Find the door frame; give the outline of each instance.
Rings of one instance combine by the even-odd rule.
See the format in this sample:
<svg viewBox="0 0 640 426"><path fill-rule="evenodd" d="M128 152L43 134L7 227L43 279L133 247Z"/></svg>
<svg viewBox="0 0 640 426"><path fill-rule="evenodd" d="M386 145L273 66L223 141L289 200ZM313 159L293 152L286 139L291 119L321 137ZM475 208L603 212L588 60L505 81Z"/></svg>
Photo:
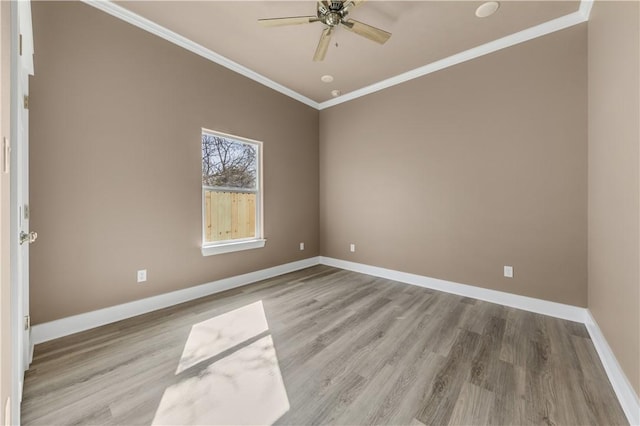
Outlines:
<svg viewBox="0 0 640 426"><path fill-rule="evenodd" d="M30 0L11 1L11 101L10 115L12 148L11 152L10 187L10 241L11 289L12 379L12 393L11 424L20 424L20 407L24 374L30 363L30 328L25 326L25 318L29 315L28 248L20 245L19 236L21 231L29 232L28 225L28 215L24 214L24 205L28 205L28 114L24 98L28 93L29 75L33 75L33 44Z"/></svg>

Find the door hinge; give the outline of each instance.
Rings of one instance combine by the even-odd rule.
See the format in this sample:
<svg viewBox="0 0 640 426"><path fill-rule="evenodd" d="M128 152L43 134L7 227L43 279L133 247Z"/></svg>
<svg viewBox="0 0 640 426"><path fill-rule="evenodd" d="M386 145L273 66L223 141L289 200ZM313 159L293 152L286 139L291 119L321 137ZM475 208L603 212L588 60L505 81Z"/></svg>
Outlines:
<svg viewBox="0 0 640 426"><path fill-rule="evenodd" d="M28 95L24 95L24 109L29 109L29 97Z"/></svg>
<svg viewBox="0 0 640 426"><path fill-rule="evenodd" d="M19 55L22 56L23 50L23 38L22 34L19 34Z"/></svg>
<svg viewBox="0 0 640 426"><path fill-rule="evenodd" d="M2 167L2 172L4 173L9 173L10 161L11 148L10 145L9 140L7 137L3 137L3 145L2 150L3 154Z"/></svg>
<svg viewBox="0 0 640 426"><path fill-rule="evenodd" d="M25 331L26 331L30 330L31 326L30 317L30 315L26 315L24 318L24 327Z"/></svg>

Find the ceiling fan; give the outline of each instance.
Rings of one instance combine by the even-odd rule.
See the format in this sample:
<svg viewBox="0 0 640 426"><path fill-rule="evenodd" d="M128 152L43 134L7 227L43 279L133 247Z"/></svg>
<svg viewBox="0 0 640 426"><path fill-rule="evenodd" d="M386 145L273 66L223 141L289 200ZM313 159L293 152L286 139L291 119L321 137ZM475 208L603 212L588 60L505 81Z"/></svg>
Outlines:
<svg viewBox="0 0 640 426"><path fill-rule="evenodd" d="M316 16L305 16L261 19L257 20L266 27L276 26L293 25L317 22L321 22L327 26L323 31L313 58L314 61L321 61L324 59L328 49L332 33L336 27L340 25L357 34L380 44L384 44L390 37L391 33L347 17L350 11L365 1L363 0L343 0L331 1L323 0L317 2L317 12Z"/></svg>

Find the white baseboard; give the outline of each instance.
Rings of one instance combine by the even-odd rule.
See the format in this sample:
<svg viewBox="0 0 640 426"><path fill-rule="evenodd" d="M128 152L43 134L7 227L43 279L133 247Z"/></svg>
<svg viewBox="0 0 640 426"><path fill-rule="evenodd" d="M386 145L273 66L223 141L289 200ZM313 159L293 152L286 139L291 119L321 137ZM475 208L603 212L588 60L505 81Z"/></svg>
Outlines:
<svg viewBox="0 0 640 426"><path fill-rule="evenodd" d="M401 282L486 301L572 321L584 323L586 309L579 307L498 291L414 274L327 257L320 257L320 263L322 264Z"/></svg>
<svg viewBox="0 0 640 426"><path fill-rule="evenodd" d="M319 264L319 257L310 258L220 280L163 294L81 314L33 326L31 332L31 344L33 345L93 328L188 301L284 274Z"/></svg>
<svg viewBox="0 0 640 426"><path fill-rule="evenodd" d="M633 425L640 425L640 400L634 389L623 371L600 329L590 311L588 309L585 325L603 365L614 390L630 424Z"/></svg>
<svg viewBox="0 0 640 426"><path fill-rule="evenodd" d="M31 344L33 345L100 326L216 293L319 264L325 265L384 278L413 285L486 301L585 324L611 383L631 425L640 425L640 403L638 397L619 364L600 329L588 309L459 283L368 265L333 258L320 256L306 259L205 284L69 317L33 326L31 333Z"/></svg>
<svg viewBox="0 0 640 426"><path fill-rule="evenodd" d="M638 397L619 364L595 320L588 309L569 305L472 286L374 266L327 257L320 257L320 263L326 265L432 289L486 301L563 319L584 323L589 333L617 397L631 425L640 425L640 403Z"/></svg>

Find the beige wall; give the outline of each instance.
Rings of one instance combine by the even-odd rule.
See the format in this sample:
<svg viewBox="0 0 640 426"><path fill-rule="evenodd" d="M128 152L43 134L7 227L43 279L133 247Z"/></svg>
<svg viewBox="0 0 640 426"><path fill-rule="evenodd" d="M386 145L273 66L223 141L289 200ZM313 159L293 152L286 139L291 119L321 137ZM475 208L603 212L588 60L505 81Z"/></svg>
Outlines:
<svg viewBox="0 0 640 426"><path fill-rule="evenodd" d="M9 203L10 199L9 174L0 172L0 320L0 424L4 425L9 420L5 418L5 410L7 399L11 393L11 363L12 357L11 320L10 264L9 241ZM11 42L10 3L2 1L0 5L0 129L0 150L3 136L9 138L10 134L10 56ZM4 155L0 153L0 161L4 161Z"/></svg>
<svg viewBox="0 0 640 426"><path fill-rule="evenodd" d="M318 112L311 108L82 3L33 3L36 75L31 81L31 181L32 227L40 236L31 249L31 315L36 324L318 255ZM201 232L201 127L264 141L265 248L203 258L200 252ZM136 269L148 269L148 283L136 285ZM306 251L299 251L298 242L306 242Z"/></svg>
<svg viewBox="0 0 640 426"><path fill-rule="evenodd" d="M640 237L638 119L639 3L596 3L588 26L588 67L586 24L558 32L321 112L312 109L82 4L33 4L37 76L32 81L31 115L32 171L32 227L41 234L32 249L31 298L34 324L320 254L360 262L580 306L589 306L636 390L640 392ZM199 127L205 127L265 141L265 205L267 248L212 257L200 256ZM2 350L7 349L5 291L3 285ZM135 269L149 269L148 284L135 285ZM515 278L502 278L502 265L514 265ZM6 359L3 352L2 399L6 397ZM306 242L307 251L298 252L299 241ZM350 242L358 245L355 254L348 251ZM318 170L318 124L320 131L320 153ZM587 127L587 68L589 102ZM587 128L589 138L587 187Z"/></svg>
<svg viewBox="0 0 640 426"><path fill-rule="evenodd" d="M37 75L32 81L31 113L32 173L32 226L41 236L31 250L31 309L35 324L316 255L320 238L324 255L580 306L589 306L635 389L640 393L640 207L639 99L639 3L596 3L588 26L589 168L587 189L587 25L558 32L320 112L320 154L318 170L318 112L83 4L33 4ZM267 248L212 257L200 256L199 127L205 127L265 141L265 205ZM8 284L2 246L2 402L9 393ZM3 55L8 31L8 4L2 1ZM3 133L6 123L6 60L3 56ZM135 284L135 269L148 268L148 284ZM502 278L502 265L514 265L515 278ZM306 242L306 252L298 252L299 241ZM358 245L355 254L348 251L349 242ZM587 191L589 249L587 258Z"/></svg>
<svg viewBox="0 0 640 426"><path fill-rule="evenodd" d="M589 273L588 304L591 311L637 394L640 394L640 207L640 127L640 4L636 2L595 2L588 26L589 120L588 228L589 238L588 269Z"/></svg>
<svg viewBox="0 0 640 426"><path fill-rule="evenodd" d="M579 306L587 306L586 185L587 167L586 24L582 24L322 111L320 119L321 255ZM503 265L513 265L515 278L503 278ZM349 243L356 243L356 253L349 253Z"/></svg>

